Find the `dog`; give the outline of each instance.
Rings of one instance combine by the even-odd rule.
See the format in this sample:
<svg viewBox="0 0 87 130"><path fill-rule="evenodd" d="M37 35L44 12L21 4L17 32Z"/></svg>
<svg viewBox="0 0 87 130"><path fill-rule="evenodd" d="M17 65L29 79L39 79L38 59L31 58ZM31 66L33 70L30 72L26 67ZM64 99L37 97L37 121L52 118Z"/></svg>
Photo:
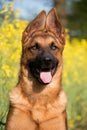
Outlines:
<svg viewBox="0 0 87 130"><path fill-rule="evenodd" d="M66 110L67 98L65 92L63 91L61 83L62 75L63 62L62 53L64 49L65 41L65 32L58 17L57 16L56 10L57 9L53 8L48 12L47 16L45 11L44 10L40 12L40 13L33 21L28 24L23 33L22 38L22 52L20 64L19 80L15 88L11 91L9 95L10 97L10 106L7 118L5 130L67 130L67 117Z"/></svg>

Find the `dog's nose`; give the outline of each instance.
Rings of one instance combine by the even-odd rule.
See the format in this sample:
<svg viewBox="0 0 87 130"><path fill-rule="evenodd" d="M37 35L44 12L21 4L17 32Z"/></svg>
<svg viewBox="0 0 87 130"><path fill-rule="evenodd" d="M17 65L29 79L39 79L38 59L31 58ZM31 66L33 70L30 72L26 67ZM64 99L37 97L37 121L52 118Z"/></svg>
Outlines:
<svg viewBox="0 0 87 130"><path fill-rule="evenodd" d="M43 62L48 65L52 62L52 59L49 57L44 57Z"/></svg>

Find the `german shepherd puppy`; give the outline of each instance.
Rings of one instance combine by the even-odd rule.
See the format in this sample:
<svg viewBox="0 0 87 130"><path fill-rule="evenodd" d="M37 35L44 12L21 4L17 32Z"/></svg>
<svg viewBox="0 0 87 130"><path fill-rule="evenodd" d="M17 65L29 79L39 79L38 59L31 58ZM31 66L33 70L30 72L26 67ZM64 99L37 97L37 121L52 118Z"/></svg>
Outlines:
<svg viewBox="0 0 87 130"><path fill-rule="evenodd" d="M49 11L48 15L47 16L45 11L43 11L30 23L28 25L24 31L23 33L22 42L22 53L20 67L19 79L18 83L15 88L11 91L9 95L10 97L10 107L9 112L7 118L6 126L6 130L67 130L66 123L66 107L67 99L65 94L61 87L62 69L63 64L62 53L64 48L65 40L65 35L64 30L57 16L56 10L54 8Z"/></svg>

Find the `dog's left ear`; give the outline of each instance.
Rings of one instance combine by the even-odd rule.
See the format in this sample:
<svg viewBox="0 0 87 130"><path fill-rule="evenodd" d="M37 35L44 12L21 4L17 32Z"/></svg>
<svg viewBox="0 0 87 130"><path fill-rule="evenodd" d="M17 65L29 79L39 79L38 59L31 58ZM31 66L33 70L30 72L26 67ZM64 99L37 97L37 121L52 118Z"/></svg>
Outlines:
<svg viewBox="0 0 87 130"><path fill-rule="evenodd" d="M56 36L57 37L61 39L64 45L65 41L65 32L58 17L57 14L56 9L54 8L50 10L47 16L46 25L46 29L49 31L53 32Z"/></svg>

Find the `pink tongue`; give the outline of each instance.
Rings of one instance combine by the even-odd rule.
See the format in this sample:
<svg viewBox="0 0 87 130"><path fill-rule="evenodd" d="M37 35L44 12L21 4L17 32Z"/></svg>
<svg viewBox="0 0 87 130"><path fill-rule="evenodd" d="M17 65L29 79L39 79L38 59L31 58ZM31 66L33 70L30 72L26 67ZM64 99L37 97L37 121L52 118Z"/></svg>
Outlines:
<svg viewBox="0 0 87 130"><path fill-rule="evenodd" d="M41 72L40 74L40 78L43 82L44 83L50 83L52 79L52 77L51 72Z"/></svg>

